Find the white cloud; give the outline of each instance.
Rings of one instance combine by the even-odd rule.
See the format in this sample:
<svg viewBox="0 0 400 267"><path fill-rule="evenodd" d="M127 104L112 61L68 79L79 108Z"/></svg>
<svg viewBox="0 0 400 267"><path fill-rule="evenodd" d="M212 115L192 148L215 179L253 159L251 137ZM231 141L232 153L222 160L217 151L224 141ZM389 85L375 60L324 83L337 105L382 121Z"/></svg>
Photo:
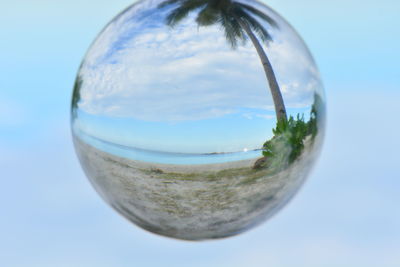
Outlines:
<svg viewBox="0 0 400 267"><path fill-rule="evenodd" d="M274 119L276 117L274 115L262 114L256 114L256 117L262 118L270 120L270 119Z"/></svg>

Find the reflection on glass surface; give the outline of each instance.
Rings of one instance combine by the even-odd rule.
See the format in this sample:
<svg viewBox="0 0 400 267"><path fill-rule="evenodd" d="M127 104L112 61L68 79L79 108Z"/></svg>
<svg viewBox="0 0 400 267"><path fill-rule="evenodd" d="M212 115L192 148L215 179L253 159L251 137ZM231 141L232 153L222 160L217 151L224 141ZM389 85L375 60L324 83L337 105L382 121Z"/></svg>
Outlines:
<svg viewBox="0 0 400 267"><path fill-rule="evenodd" d="M253 1L211 0L178 0L160 1L144 0L133 5L111 21L94 42L83 61L76 80L72 100L71 121L75 147L83 168L93 185L103 198L120 213L139 226L158 234L182 239L195 240L226 237L242 232L270 217L292 197L304 181L321 147L324 129L325 109L323 90L316 66L304 43L294 30L276 13L261 3Z"/></svg>

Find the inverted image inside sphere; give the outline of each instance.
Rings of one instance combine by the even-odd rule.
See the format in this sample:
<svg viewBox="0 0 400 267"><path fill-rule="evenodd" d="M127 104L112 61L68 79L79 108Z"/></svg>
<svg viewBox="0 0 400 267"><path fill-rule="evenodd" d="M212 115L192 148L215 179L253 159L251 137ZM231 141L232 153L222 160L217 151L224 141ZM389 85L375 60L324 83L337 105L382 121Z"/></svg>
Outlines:
<svg viewBox="0 0 400 267"><path fill-rule="evenodd" d="M323 90L317 68L306 46L293 28L271 9L256 1L214 0L179 0L159 1L143 0L131 6L109 23L99 35L84 58L75 83L71 112L71 125L76 151L86 175L100 195L116 210L131 221L145 229L166 236L190 240L220 238L237 234L258 224L270 217L290 200L304 181L317 156L322 143L325 121L325 103Z"/></svg>

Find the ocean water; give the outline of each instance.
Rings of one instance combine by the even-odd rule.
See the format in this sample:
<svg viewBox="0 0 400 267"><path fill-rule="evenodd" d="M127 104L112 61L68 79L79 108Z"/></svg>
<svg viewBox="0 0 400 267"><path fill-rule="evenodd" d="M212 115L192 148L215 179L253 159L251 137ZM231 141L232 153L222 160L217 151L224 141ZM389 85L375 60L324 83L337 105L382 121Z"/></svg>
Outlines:
<svg viewBox="0 0 400 267"><path fill-rule="evenodd" d="M129 159L152 163L188 165L213 164L230 162L260 158L262 155L262 150L260 149L245 151L241 151L225 153L180 153L161 151L149 150L113 143L90 135L74 127L73 134L82 141L100 150L111 154L117 156Z"/></svg>

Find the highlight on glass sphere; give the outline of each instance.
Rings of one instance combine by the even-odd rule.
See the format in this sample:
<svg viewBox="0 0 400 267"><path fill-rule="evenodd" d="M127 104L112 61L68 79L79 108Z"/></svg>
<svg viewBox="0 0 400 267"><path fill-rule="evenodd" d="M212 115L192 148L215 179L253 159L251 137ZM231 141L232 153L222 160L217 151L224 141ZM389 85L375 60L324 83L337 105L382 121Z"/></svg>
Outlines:
<svg viewBox="0 0 400 267"><path fill-rule="evenodd" d="M165 236L188 240L214 239L231 236L247 230L271 217L293 197L303 183L317 157L322 144L325 120L325 103L323 89L317 68L306 46L296 32L282 17L260 2L251 0L143 0L132 5L110 22L93 43L81 64L74 87L71 111L71 126L75 148L83 168L91 183L104 200L123 216L144 229Z"/></svg>

